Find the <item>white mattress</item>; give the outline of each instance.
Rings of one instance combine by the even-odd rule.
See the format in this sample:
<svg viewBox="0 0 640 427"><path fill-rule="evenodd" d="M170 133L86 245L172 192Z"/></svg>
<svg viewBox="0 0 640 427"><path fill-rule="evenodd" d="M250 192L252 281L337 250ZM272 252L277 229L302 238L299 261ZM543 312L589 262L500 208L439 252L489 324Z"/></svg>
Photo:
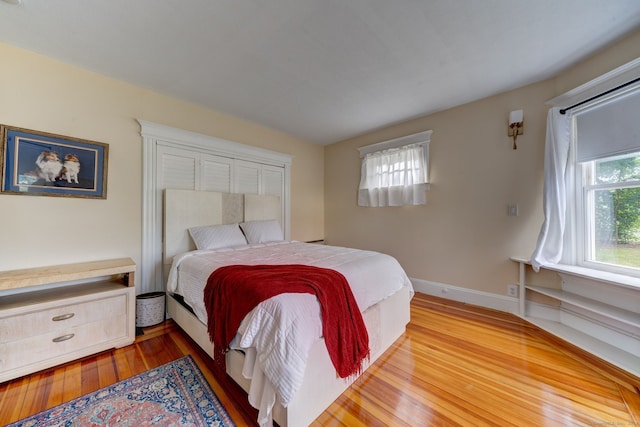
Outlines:
<svg viewBox="0 0 640 427"><path fill-rule="evenodd" d="M343 274L349 283L360 310L363 311L406 286L412 289L410 280L395 258L377 252L291 241L260 245L249 245L230 249L193 251L175 257L169 276L167 290L182 295L203 323L208 323L203 297L204 288L210 275L216 268L226 265L291 264L303 264L333 269ZM253 377L252 383L260 382L255 395L249 394L250 402L260 409L262 418L269 418L276 394L285 408L302 384L309 351L314 342L321 338L322 328L319 305L315 296L310 294L282 294L264 301L246 316L231 347L245 350L251 362L245 361L246 376Z"/></svg>
<svg viewBox="0 0 640 427"><path fill-rule="evenodd" d="M182 296L203 323L208 323L202 295L208 278L213 271L220 266L239 264L249 265L268 264L303 264L333 269L343 274L348 281L361 312L405 286L411 287L411 282L396 259L388 255L377 252L325 245L312 244L293 241L286 241L269 244L252 245L216 250L195 250L175 257L169 276L167 289Z"/></svg>

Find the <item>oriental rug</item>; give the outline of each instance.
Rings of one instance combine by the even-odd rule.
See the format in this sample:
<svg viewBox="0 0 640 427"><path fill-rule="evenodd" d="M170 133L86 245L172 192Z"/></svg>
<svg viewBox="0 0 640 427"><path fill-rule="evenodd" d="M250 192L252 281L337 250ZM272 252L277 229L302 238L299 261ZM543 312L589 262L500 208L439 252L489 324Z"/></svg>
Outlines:
<svg viewBox="0 0 640 427"><path fill-rule="evenodd" d="M134 376L104 388L9 425L13 427L36 426L40 427L67 426L129 426L133 427L152 426L205 426L228 427L235 425L191 357L185 356L177 360Z"/></svg>

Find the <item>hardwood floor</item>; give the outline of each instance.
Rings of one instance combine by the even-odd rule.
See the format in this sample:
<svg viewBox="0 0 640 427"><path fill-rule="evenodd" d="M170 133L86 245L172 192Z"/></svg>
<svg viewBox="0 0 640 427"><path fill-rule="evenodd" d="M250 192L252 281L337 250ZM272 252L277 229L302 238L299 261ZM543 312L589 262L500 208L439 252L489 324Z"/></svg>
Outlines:
<svg viewBox="0 0 640 427"><path fill-rule="evenodd" d="M640 379L595 358L512 315L418 294L412 300L412 319L405 334L349 389L315 421L314 426L585 426L640 426ZM253 425L256 412L248 408L236 387L224 378L216 380L214 363L173 322L169 321L147 329L132 345L0 384L0 425L12 422L180 357L190 353L238 426Z"/></svg>

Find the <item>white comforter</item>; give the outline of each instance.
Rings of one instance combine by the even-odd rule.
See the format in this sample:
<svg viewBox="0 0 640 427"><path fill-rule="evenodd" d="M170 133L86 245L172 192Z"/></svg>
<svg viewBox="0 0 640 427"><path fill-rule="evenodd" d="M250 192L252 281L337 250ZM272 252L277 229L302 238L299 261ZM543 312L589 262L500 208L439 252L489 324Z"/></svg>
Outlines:
<svg viewBox="0 0 640 427"><path fill-rule="evenodd" d="M340 247L286 241L264 245L249 245L236 248L211 251L193 251L175 257L168 281L168 291L182 295L200 320L206 324L207 318L203 297L203 292L209 275L219 266L241 264L247 265L268 264L304 264L333 269L343 274L348 281L360 310L363 311L405 286L412 287L406 274L395 258L381 253ZM249 396L250 402L260 410L259 420L265 425L270 418L276 393L285 408L301 385L310 348L316 340L321 339L322 327L319 305L315 296L310 294L282 294L261 303L246 316L231 347L247 351L244 374L255 382L260 384ZM255 356L256 366L250 365Z"/></svg>

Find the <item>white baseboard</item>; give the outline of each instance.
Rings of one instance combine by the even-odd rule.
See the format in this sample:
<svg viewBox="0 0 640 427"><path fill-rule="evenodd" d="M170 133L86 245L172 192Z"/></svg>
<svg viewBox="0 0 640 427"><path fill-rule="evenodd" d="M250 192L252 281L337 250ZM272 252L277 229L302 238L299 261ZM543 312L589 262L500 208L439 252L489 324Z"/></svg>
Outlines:
<svg viewBox="0 0 640 427"><path fill-rule="evenodd" d="M458 287L440 283L420 279L410 278L415 291L438 297L446 298L451 300L488 308L515 314L519 313L519 304L517 298L489 293L466 288Z"/></svg>

